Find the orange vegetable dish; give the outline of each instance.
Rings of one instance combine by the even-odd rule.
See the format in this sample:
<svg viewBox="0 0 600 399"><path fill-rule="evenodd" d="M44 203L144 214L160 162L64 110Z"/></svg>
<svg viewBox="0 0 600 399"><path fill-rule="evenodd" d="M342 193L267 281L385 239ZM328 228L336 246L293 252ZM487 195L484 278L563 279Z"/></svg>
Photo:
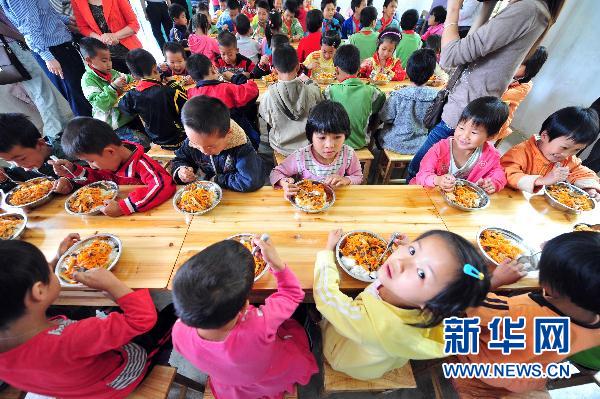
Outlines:
<svg viewBox="0 0 600 399"><path fill-rule="evenodd" d="M315 77L319 80L327 80L327 81L336 79L335 78L335 75L332 73L325 72L321 72Z"/></svg>
<svg viewBox="0 0 600 399"><path fill-rule="evenodd" d="M0 216L0 239L10 239L13 235L22 224L24 220L14 215L8 216Z"/></svg>
<svg viewBox="0 0 600 399"><path fill-rule="evenodd" d="M506 259L516 260L523 252L517 245L501 233L496 231L488 230L484 230L481 234L479 238L481 245L485 251L495 262L500 263Z"/></svg>
<svg viewBox="0 0 600 399"><path fill-rule="evenodd" d="M327 198L324 184L308 180L298 183L299 192L295 195L295 200L298 205L304 208L315 210L319 210L326 206Z"/></svg>
<svg viewBox="0 0 600 399"><path fill-rule="evenodd" d="M204 211L210 208L215 200L215 193L201 186L193 184L184 190L179 201L177 202L177 206L182 210L193 213Z"/></svg>
<svg viewBox="0 0 600 399"><path fill-rule="evenodd" d="M69 280L73 280L73 274L78 268L90 269L102 267L108 267L110 262L111 254L114 249L106 239L96 239L79 251L72 254L65 261L66 270L60 274Z"/></svg>
<svg viewBox="0 0 600 399"><path fill-rule="evenodd" d="M261 257L255 256L254 255L255 267L255 277L258 277L262 271L263 271L266 266L266 262ZM243 243L240 239L239 242L243 245L250 251L252 252L254 248L252 245L251 239L249 238L243 238Z"/></svg>
<svg viewBox="0 0 600 399"><path fill-rule="evenodd" d="M595 225L589 226L585 224L579 224L575 226L573 230L576 231L585 231L600 232L600 225Z"/></svg>
<svg viewBox="0 0 600 399"><path fill-rule="evenodd" d="M556 200L562 204L568 207L576 210L587 211L592 209L591 201L589 197L583 194L581 194L573 190L569 189L569 187L561 185L552 185L546 187L546 191Z"/></svg>
<svg viewBox="0 0 600 399"><path fill-rule="evenodd" d="M19 206L34 202L46 196L52 190L53 184L52 180L45 179L43 180L39 180L30 183L26 182L18 187L13 193L10 199L10 204L12 205Z"/></svg>
<svg viewBox="0 0 600 399"><path fill-rule="evenodd" d="M453 192L450 193L446 193L446 196L453 202L462 206L470 208L475 208L479 207L479 201L480 199L478 193L470 187L466 185L456 185Z"/></svg>
<svg viewBox="0 0 600 399"><path fill-rule="evenodd" d="M354 259L357 265L359 265L364 268L369 272L376 271L387 258L385 255L379 263L378 261L379 257L383 254L386 248L386 243L378 238L372 236L368 234L360 233L356 233L347 237L340 250L343 256Z"/></svg>
<svg viewBox="0 0 600 399"><path fill-rule="evenodd" d="M99 207L103 206L105 200L111 200L113 196L113 193L98 187L84 187L78 191L77 195L72 200L69 205L69 207L73 212L82 213L87 213Z"/></svg>
<svg viewBox="0 0 600 399"><path fill-rule="evenodd" d="M275 83L278 81L278 78L276 74L271 74L263 77L263 79L266 84L270 84Z"/></svg>
<svg viewBox="0 0 600 399"><path fill-rule="evenodd" d="M375 75L373 79L375 81L382 82L386 82L390 80L389 76L383 73L379 73Z"/></svg>

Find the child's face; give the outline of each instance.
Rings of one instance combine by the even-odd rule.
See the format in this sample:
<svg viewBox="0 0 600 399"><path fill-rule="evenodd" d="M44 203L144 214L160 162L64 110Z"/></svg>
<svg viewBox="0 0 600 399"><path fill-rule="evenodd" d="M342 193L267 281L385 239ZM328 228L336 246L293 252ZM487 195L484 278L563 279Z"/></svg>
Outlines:
<svg viewBox="0 0 600 399"><path fill-rule="evenodd" d="M238 52L238 51L237 47L231 47L219 46L220 55L224 62L228 65L235 65Z"/></svg>
<svg viewBox="0 0 600 399"><path fill-rule="evenodd" d="M284 14L283 12L283 18L286 23L290 23L292 22L295 15L288 10L285 10Z"/></svg>
<svg viewBox="0 0 600 399"><path fill-rule="evenodd" d="M382 285L382 290L386 290L382 295L388 303L396 306L422 308L432 299L436 296L455 279L458 272L455 257L445 241L437 235L432 235L405 245L399 246L377 271L378 278Z"/></svg>
<svg viewBox="0 0 600 399"><path fill-rule="evenodd" d="M282 8L282 0L274 0L274 9L275 9L280 11Z"/></svg>
<svg viewBox="0 0 600 399"><path fill-rule="evenodd" d="M230 9L230 16L232 20L236 20L235 19L239 13L239 9Z"/></svg>
<svg viewBox="0 0 600 399"><path fill-rule="evenodd" d="M103 73L109 73L112 68L112 61L111 56L109 50L103 49L97 49L95 57L86 57L86 61L90 66Z"/></svg>
<svg viewBox="0 0 600 399"><path fill-rule="evenodd" d="M388 6L383 8L383 12L386 17L386 18L390 18L394 16L396 12L397 8L397 2L393 1L389 3Z"/></svg>
<svg viewBox="0 0 600 399"><path fill-rule="evenodd" d="M321 132L319 133L314 133L312 143L314 149L319 155L325 159L329 160L333 160L341 150L345 140L345 135L342 133L333 133Z"/></svg>
<svg viewBox="0 0 600 399"><path fill-rule="evenodd" d="M434 26L438 24L435 19L435 16L432 14L430 14L428 20L428 25L430 26Z"/></svg>
<svg viewBox="0 0 600 399"><path fill-rule="evenodd" d="M225 148L227 144L227 136L221 138L218 133L208 134L200 134L187 126L184 126L185 131L187 136L189 140L189 144L191 147L200 151L206 155L217 155L221 153Z"/></svg>
<svg viewBox="0 0 600 399"><path fill-rule="evenodd" d="M186 61L182 54L178 52L174 52L166 51L165 54L167 63L174 75L179 75L183 74L186 68Z"/></svg>
<svg viewBox="0 0 600 399"><path fill-rule="evenodd" d="M395 44L387 40L384 40L380 45L378 48L378 56L380 60L380 61L384 62L388 59L392 57L396 48Z"/></svg>
<svg viewBox="0 0 600 399"><path fill-rule="evenodd" d="M334 15L336 10L336 6L334 4L330 3L328 3L322 11L323 12L323 16L324 18L329 20L333 18Z"/></svg>
<svg viewBox="0 0 600 399"><path fill-rule="evenodd" d="M577 143L564 135L551 140L545 130L540 135L539 147L540 151L548 161L555 163L556 162L560 162L574 155L578 152L586 147L588 145Z"/></svg>
<svg viewBox="0 0 600 399"><path fill-rule="evenodd" d="M7 152L0 152L0 159L2 159L26 170L30 170L40 168L46 160L49 148L42 138L39 138L34 148L24 147L20 145L15 145Z"/></svg>
<svg viewBox="0 0 600 399"><path fill-rule="evenodd" d="M264 25L266 23L268 16L268 10L262 8L258 8L257 10L258 20L260 23Z"/></svg>
<svg viewBox="0 0 600 399"><path fill-rule="evenodd" d="M227 9L227 2L226 0L224 1L219 1L220 10L224 10Z"/></svg>
<svg viewBox="0 0 600 399"><path fill-rule="evenodd" d="M120 166L122 161L118 154L117 147L118 146L110 145L103 150L101 154L77 154L77 158L86 162L87 162L92 169L102 170L106 170L114 172L117 171Z"/></svg>
<svg viewBox="0 0 600 399"><path fill-rule="evenodd" d="M335 53L336 49L335 47L323 44L321 46L321 54L323 59L325 60L329 60L333 58Z"/></svg>
<svg viewBox="0 0 600 399"><path fill-rule="evenodd" d="M454 141L459 149L466 150L473 150L481 146L489 139L486 127L482 125L475 125L471 119L467 121L463 121L458 123L454 133Z"/></svg>
<svg viewBox="0 0 600 399"><path fill-rule="evenodd" d="M364 0L359 4L361 5L357 6L354 12L354 16L353 14L354 19L358 20L360 18L360 14L362 10L366 7L368 1Z"/></svg>
<svg viewBox="0 0 600 399"><path fill-rule="evenodd" d="M178 17L174 18L174 21L175 25L183 26L187 26L188 22L185 12L182 12Z"/></svg>
<svg viewBox="0 0 600 399"><path fill-rule="evenodd" d="M304 8L309 9L312 5L312 0L304 0L303 3Z"/></svg>

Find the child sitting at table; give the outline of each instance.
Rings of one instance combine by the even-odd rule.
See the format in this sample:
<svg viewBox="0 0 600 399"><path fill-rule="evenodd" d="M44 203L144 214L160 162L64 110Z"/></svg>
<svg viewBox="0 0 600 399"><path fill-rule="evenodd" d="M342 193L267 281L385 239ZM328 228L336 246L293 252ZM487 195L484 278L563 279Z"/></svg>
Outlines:
<svg viewBox="0 0 600 399"><path fill-rule="evenodd" d="M539 283L542 289L529 293L513 296L500 296L490 293L481 306L467 310L467 317L480 317L481 333L479 337L479 352L457 356L462 363L493 364L506 363L527 365L538 364L545 370L550 363L557 363L578 352L600 346L600 303L597 296L600 288L600 233L586 231L565 233L554 238L545 243L539 263ZM465 399L518 397L514 393L522 393L538 390L544 390L547 378L495 378L489 379L471 378L467 379L454 379L453 384L460 397ZM484 328L495 318L509 317L514 322L523 316L525 323L518 331L525 338L524 347L513 351L508 355L503 355L501 350L487 346L492 343L490 329ZM549 339L548 335L535 331L536 320L547 319L561 320L557 317L567 318L570 323L565 328L566 337L557 329L554 336L554 348L558 348L563 341L569 353L560 353L555 349L535 353L534 337L538 334L537 338L541 341Z"/></svg>
<svg viewBox="0 0 600 399"><path fill-rule="evenodd" d="M476 184L490 194L500 191L507 183L505 172L500 163L500 154L488 141L492 139L506 120L508 113L508 106L495 96L485 96L472 101L464 109L459 120L453 136L440 141L429 150L421 162L419 170L415 178L411 179L410 184L418 184L427 187L439 187L443 190L449 192L454 190L457 178L464 179Z"/></svg>
<svg viewBox="0 0 600 399"><path fill-rule="evenodd" d="M144 153L143 147L134 143L122 141L118 137L106 123L89 117L77 117L68 123L62 135L61 144L67 156L87 162L90 167L83 167L66 160L53 161L54 172L60 177L71 177L76 176L84 179L75 183L83 185L102 180L109 180L121 185L145 185L133 191L124 199L106 201L104 206L101 210L106 216L115 217L149 210L156 207L169 199L175 191L175 184L165 169L157 162Z"/></svg>
<svg viewBox="0 0 600 399"><path fill-rule="evenodd" d="M331 30L335 31L341 34L341 25L339 21L334 17L336 12L336 0L321 0L321 10L323 14L322 33L324 34Z"/></svg>
<svg viewBox="0 0 600 399"><path fill-rule="evenodd" d="M247 0L243 6L241 12L241 14L245 15L248 19L250 22L257 15L256 2L255 0Z"/></svg>
<svg viewBox="0 0 600 399"><path fill-rule="evenodd" d="M284 391L293 392L295 383L307 384L311 376L318 372L318 366L310 350L306 333L300 324L291 317L305 296L296 275L280 258L271 242L253 238L252 245L260 248L257 256L263 258L277 283L277 291L266 298L265 304L257 308L249 304L248 300L255 276L255 260L249 250L235 240L225 240L212 245L193 256L177 272L173 281L173 296L178 319L172 331L174 345L178 352L200 370L208 375L210 387L216 397L231 399L266 398L282 398Z"/></svg>
<svg viewBox="0 0 600 399"><path fill-rule="evenodd" d="M280 34L275 34L270 37L270 49L271 53L268 55L262 55L258 64L256 64L251 74L253 78L257 79L274 73L272 58L273 58L273 53L272 53L275 49L284 45L289 45L289 39L286 35ZM263 41L264 42L268 40L266 37Z"/></svg>
<svg viewBox="0 0 600 399"><path fill-rule="evenodd" d="M401 81L405 79L406 73L403 68L401 60L394 57L395 50L401 38L400 32L394 28L388 28L379 35L377 42L377 49L373 55L362 62L359 73L359 77L365 78L373 80L378 80L381 76L384 80Z"/></svg>
<svg viewBox="0 0 600 399"><path fill-rule="evenodd" d="M131 290L112 273L104 268L96 268L83 272L75 271L73 278L87 287L104 292L121 307L121 312L113 312L104 318L92 317L79 320L69 320L65 315L47 319L46 312L59 296L61 289L58 279L54 272L59 256L79 240L79 234L70 234L60 243L56 257L49 264L40 250L28 242L16 240L0 241L0 287L3 305L0 311L0 379L18 389L50 397L91 398L125 398L140 384L153 364L166 363L170 355L170 332L175 320L172 306L168 306L158 317L154 304L147 289Z"/></svg>
<svg viewBox="0 0 600 399"><path fill-rule="evenodd" d="M127 64L133 76L139 80L135 88L128 91L121 99L118 106L120 111L133 115L139 115L144 123L146 132L151 139L153 143L160 145L164 149L173 150L179 147L185 138L185 134L180 123L180 110L187 99L184 89L175 81L169 81L166 85L162 83L155 59L148 51L141 49L134 49L129 52L126 59Z"/></svg>
<svg viewBox="0 0 600 399"><path fill-rule="evenodd" d="M333 79L335 75L335 68L333 62L335 52L341 43L341 39L338 32L330 31L322 35L321 44L321 48L317 51L310 53L303 62L304 67L309 70L310 75L318 78L320 74L325 73L330 74Z"/></svg>
<svg viewBox="0 0 600 399"><path fill-rule="evenodd" d="M435 52L437 61L436 66L434 73L435 78L441 82L442 84L446 84L449 80L449 76L447 72L439 65L439 61L441 52L441 35L430 35L425 42L425 48L431 49ZM421 41L418 42L421 43Z"/></svg>
<svg viewBox="0 0 600 399"><path fill-rule="evenodd" d="M425 42L430 35L437 35L442 36L444 28L444 23L446 19L447 13L446 9L441 5L433 8L430 13L428 19L428 30L420 37Z"/></svg>
<svg viewBox="0 0 600 399"><path fill-rule="evenodd" d="M267 23L265 29L265 35L261 43L261 52L263 56L271 56L274 48L272 46L272 38L276 35L280 34L288 39L289 43L289 38L287 35L283 35L281 32L283 21L280 13L275 11L271 11L268 16Z"/></svg>
<svg viewBox="0 0 600 399"><path fill-rule="evenodd" d="M326 100L313 107L309 115L306 125L306 136L310 144L294 152L271 171L270 178L271 184L276 188L283 188L284 196L288 197L298 192L298 187L295 180L310 179L321 181L333 187L339 187L354 184L361 184L363 175L359 159L352 148L344 144L344 140L350 135L350 121L347 114L341 104Z"/></svg>
<svg viewBox="0 0 600 399"><path fill-rule="evenodd" d="M298 6L295 0L287 0L284 4L283 21L281 33L287 35L291 42L295 42L300 40L304 36L304 32L301 25L299 21L296 17Z"/></svg>
<svg viewBox="0 0 600 399"><path fill-rule="evenodd" d="M534 135L524 142L517 145L504 154L501 160L502 165L505 169L510 187L532 193L537 191L545 185L551 185L565 180L587 191L590 196L595 197L599 195L600 189L599 179L594 171L581 165L581 160L575 155L580 151L595 141L598 136L599 128L598 114L593 109L578 107L566 107L555 112L546 119L542 124L539 135Z"/></svg>
<svg viewBox="0 0 600 399"><path fill-rule="evenodd" d="M259 114L270 127L269 138L269 143L275 151L287 156L296 150L307 145L305 130L306 123L310 110L324 98L318 85L304 77L298 77L299 66L296 52L294 48L287 44L275 49L273 55L273 65L278 77L278 81L270 86L262 98L259 107Z"/></svg>
<svg viewBox="0 0 600 399"><path fill-rule="evenodd" d="M351 0L350 5L352 12L352 16L346 19L342 25L342 33L341 35L342 39L346 39L353 34L360 31L360 16L361 12L367 5L367 0Z"/></svg>
<svg viewBox="0 0 600 399"><path fill-rule="evenodd" d="M216 56L220 54L219 47L217 40L209 36L210 28L210 19L203 13L198 13L193 17L194 29L194 33L191 34L188 39L188 44L192 54L202 54L209 58L211 61L215 61Z"/></svg>
<svg viewBox="0 0 600 399"><path fill-rule="evenodd" d="M411 242L404 235L396 241L397 248L377 271L377 279L354 299L340 291L340 272L335 260L335 248L342 235L342 229L330 232L326 248L317 254L314 275L313 294L317 309L326 321L321 324L323 340L323 355L332 368L358 379L366 380L378 378L390 370L402 367L411 359L419 360L444 357L444 337L442 321L447 317L461 315L468 307L480 305L491 286L483 257L471 243L455 233L439 230L428 231ZM463 270L468 264L479 277L474 277Z"/></svg>
<svg viewBox="0 0 600 399"><path fill-rule="evenodd" d="M186 56L185 51L181 44L174 42L167 42L164 46L164 53L166 61L160 65L161 73L161 78L168 80L178 80L173 78L176 77L183 77L178 81L182 87L193 84L195 83L188 73L186 63Z"/></svg>
<svg viewBox="0 0 600 399"><path fill-rule="evenodd" d="M139 131L136 121L137 117L120 111L118 107L119 98L125 93L125 86L135 81L130 75L126 75L112 69L112 61L109 47L98 39L90 37L84 37L79 42L81 54L85 62L86 70L81 79L82 90L86 98L92 106L92 116L109 124L121 139L136 142L149 149L151 139L144 133Z"/></svg>
<svg viewBox="0 0 600 399"><path fill-rule="evenodd" d="M0 190L6 194L17 185L11 180L22 181L45 176L55 179L53 191L63 195L72 192L73 186L67 178L60 178L55 174L52 166L49 162L51 155L60 158L66 158L60 143L60 135L54 138L44 137L26 115L15 113L0 113L0 159L10 163L10 167L5 169L0 167Z"/></svg>
<svg viewBox="0 0 600 399"><path fill-rule="evenodd" d="M357 150L366 146L370 137L369 133L371 121L375 119L377 114L381 109L386 99L385 94L377 87L373 85L367 85L356 76L360 66L360 56L358 48L353 45L343 45L336 52L334 59L337 80L341 83L330 84L324 91L325 98L342 103L350 118L351 132L345 143Z"/></svg>
<svg viewBox="0 0 600 399"><path fill-rule="evenodd" d="M181 4L174 3L169 7L168 11L169 15L173 22L173 26L169 34L169 40L173 42L181 43L183 46L187 46L187 40L189 35L188 28L188 20L186 14L186 10Z"/></svg>
<svg viewBox="0 0 600 399"><path fill-rule="evenodd" d="M388 28L400 29L399 23L395 16L398 5L397 0L384 0L383 5L382 15L381 19L377 21L375 28L376 31L381 33Z"/></svg>
<svg viewBox="0 0 600 399"><path fill-rule="evenodd" d="M419 16L417 9L409 9L402 14L400 21L401 35L402 35L400 43L397 46L394 56L402 61L402 67L406 68L407 61L411 54L422 47L422 42L420 36L415 31Z"/></svg>
<svg viewBox="0 0 600 399"><path fill-rule="evenodd" d="M175 158L173 162L173 177L177 183L189 183L199 179L210 180L227 189L243 192L248 192L257 190L264 185L263 165L261 159L248 141L247 136L239 125L230 119L230 112L226 105L218 99L205 96L197 96L187 102L182 111L182 120L186 130L187 138L181 148L175 152Z"/></svg>
<svg viewBox="0 0 600 399"><path fill-rule="evenodd" d="M218 37L219 53L214 60L214 64L219 72L226 80L230 80L234 75L243 74L248 78L250 78L255 65L250 59L239 53L237 46L237 39L233 33L224 31L220 33Z"/></svg>
<svg viewBox="0 0 600 399"><path fill-rule="evenodd" d="M237 35L237 46L240 54L250 59L254 64L258 63L261 52L261 48L257 41L251 38L252 30L251 32L250 21L245 15L241 14L236 17Z"/></svg>
<svg viewBox="0 0 600 399"><path fill-rule="evenodd" d="M297 49L298 58L300 63L303 63L307 56L314 51L319 51L321 47L321 42L322 34L321 29L323 17L321 10L310 10L307 14L306 22L307 30L307 35L300 40Z"/></svg>
<svg viewBox="0 0 600 399"><path fill-rule="evenodd" d="M260 0L256 3L257 7L257 12L255 16L252 20L251 25L253 31L252 38L260 43L265 36L265 30L267 25L270 9L268 1L264 0Z"/></svg>
<svg viewBox="0 0 600 399"><path fill-rule="evenodd" d="M219 30L212 23L212 17L211 17L209 9L208 4L202 2L200 3L199 3L196 9L197 9L197 13L195 14L204 14L207 18L209 28L207 32L207 34L216 36L217 34L218 36ZM195 28L196 24L196 23L194 18L192 18L193 25ZM189 43L189 37L188 39L188 45Z"/></svg>
<svg viewBox="0 0 600 399"><path fill-rule="evenodd" d="M222 32L227 31L234 33L235 31L235 27L234 23L235 19L240 12L240 4L238 0L226 0L227 7L221 14L218 18L216 25L217 29Z"/></svg>
<svg viewBox="0 0 600 399"><path fill-rule="evenodd" d="M348 43L356 46L360 51L360 62L372 56L377 49L378 34L374 29L377 17L377 9L371 6L367 6L361 11L360 22L362 29L348 38Z"/></svg>

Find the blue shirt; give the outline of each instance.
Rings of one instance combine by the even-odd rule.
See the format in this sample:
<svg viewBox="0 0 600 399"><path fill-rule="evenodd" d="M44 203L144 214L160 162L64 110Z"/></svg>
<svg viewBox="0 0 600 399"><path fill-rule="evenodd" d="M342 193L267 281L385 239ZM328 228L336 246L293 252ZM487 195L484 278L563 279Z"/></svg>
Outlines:
<svg viewBox="0 0 600 399"><path fill-rule="evenodd" d="M11 22L21 33L25 38L27 45L34 51L45 61L55 60L55 58L49 50L50 47L55 46L72 41L72 36L66 25L69 21L69 17L56 12L54 8L49 4L49 0L0 0L0 5L3 9L7 17Z"/></svg>
<svg viewBox="0 0 600 399"><path fill-rule="evenodd" d="M224 25L228 25L229 32L233 33L235 32L234 28L234 24L232 19L230 15L230 10L226 8L220 16L216 24L216 28L220 31L222 31Z"/></svg>

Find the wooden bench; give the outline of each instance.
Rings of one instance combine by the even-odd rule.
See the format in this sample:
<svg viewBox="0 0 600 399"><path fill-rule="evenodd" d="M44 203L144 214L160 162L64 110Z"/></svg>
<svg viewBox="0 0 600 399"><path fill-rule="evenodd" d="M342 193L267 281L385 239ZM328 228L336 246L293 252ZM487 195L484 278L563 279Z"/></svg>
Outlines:
<svg viewBox="0 0 600 399"><path fill-rule="evenodd" d="M146 154L164 166L166 165L175 158L175 153L174 151L162 149L159 145L152 144L150 150Z"/></svg>
<svg viewBox="0 0 600 399"><path fill-rule="evenodd" d="M396 169L406 169L408 165L412 160L414 156L413 154L400 154L386 149L382 150L380 159L377 166L377 181L381 176L382 180L382 184L389 184L391 181L392 170ZM398 180L402 181L405 179L400 179Z"/></svg>
<svg viewBox="0 0 600 399"><path fill-rule="evenodd" d="M324 361L324 390L326 395L334 393L357 392L378 392L394 390L405 388L415 388L417 387L410 363L400 368L389 371L379 378L371 380L357 380L341 372L332 369L328 362Z"/></svg>
<svg viewBox="0 0 600 399"><path fill-rule="evenodd" d="M215 399L214 395L210 389L209 380L207 379L204 392L203 399ZM284 395L284 399L296 399L298 398L297 385L294 385L294 392L290 393L285 393Z"/></svg>

